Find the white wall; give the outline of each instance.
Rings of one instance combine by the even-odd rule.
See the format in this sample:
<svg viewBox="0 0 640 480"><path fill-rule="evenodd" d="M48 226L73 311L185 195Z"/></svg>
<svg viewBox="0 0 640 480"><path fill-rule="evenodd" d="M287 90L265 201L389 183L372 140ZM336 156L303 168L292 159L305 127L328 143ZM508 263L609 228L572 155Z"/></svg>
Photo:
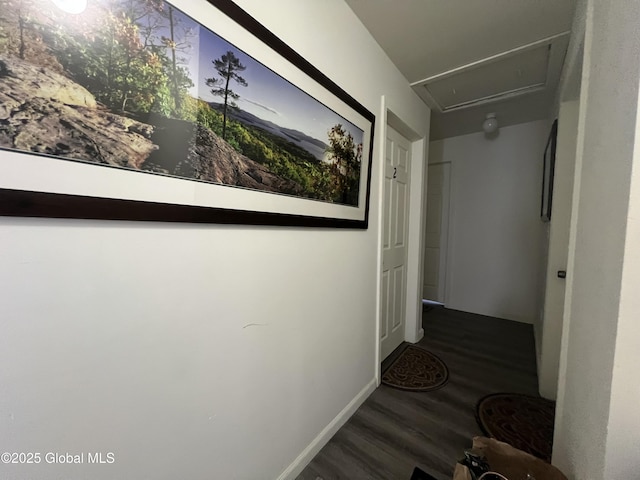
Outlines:
<svg viewBox="0 0 640 480"><path fill-rule="evenodd" d="M544 225L540 219L540 198L542 171L542 157L548 133L547 121L537 121L499 129L497 138L487 139L483 132L431 142L429 163L451 162L451 189L446 304L449 308L530 323L537 319L539 306L538 293L540 276L544 267L540 249L544 233Z"/></svg>
<svg viewBox="0 0 640 480"><path fill-rule="evenodd" d="M611 2L585 0L578 3L578 9L586 12L584 56L578 129L577 156L564 321L554 444L554 462L572 479L619 480L638 477L640 440L640 391L637 372L640 340L638 285L640 279L639 194L640 138L638 124L638 105L640 78L640 5L636 0Z"/></svg>
<svg viewBox="0 0 640 480"><path fill-rule="evenodd" d="M0 427L5 451L71 452L112 451L117 456L114 465L32 465L15 468L0 465L1 478L134 479L268 479L293 477L344 418L375 387L378 235L380 210L381 150L374 151L370 228L365 231L201 225L178 225L96 221L0 218ZM378 112L383 93L398 116L415 131L427 135L429 112L342 0L279 0L277 15L270 1L242 0L237 2L373 112Z"/></svg>
<svg viewBox="0 0 640 480"><path fill-rule="evenodd" d="M640 449L640 387L637 368L640 363L640 326L637 321L640 316L640 298L638 291L640 280L640 108L638 108L635 130L635 144L633 154L629 206L627 217L626 239L623 257L624 262L622 274L615 354L612 374L610 408L604 478L632 478L637 475L640 462L637 455Z"/></svg>

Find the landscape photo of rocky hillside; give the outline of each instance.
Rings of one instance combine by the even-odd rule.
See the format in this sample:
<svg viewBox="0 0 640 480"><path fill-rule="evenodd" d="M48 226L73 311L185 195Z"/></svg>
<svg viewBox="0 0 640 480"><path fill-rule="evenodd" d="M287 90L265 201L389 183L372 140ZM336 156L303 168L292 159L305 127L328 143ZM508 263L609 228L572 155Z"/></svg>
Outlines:
<svg viewBox="0 0 640 480"><path fill-rule="evenodd" d="M275 193L358 207L364 131L164 0L0 0L0 148L46 156L53 161L75 161Z"/></svg>

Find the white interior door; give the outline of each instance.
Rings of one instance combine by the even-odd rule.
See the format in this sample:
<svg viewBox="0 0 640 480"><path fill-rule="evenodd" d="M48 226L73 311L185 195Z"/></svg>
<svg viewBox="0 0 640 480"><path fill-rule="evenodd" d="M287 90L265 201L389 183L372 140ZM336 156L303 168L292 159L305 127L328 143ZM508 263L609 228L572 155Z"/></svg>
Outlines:
<svg viewBox="0 0 640 480"><path fill-rule="evenodd" d="M424 261L423 292L423 299L445 303L445 282L447 237L448 227L449 191L450 163L428 165L427 210Z"/></svg>
<svg viewBox="0 0 640 480"><path fill-rule="evenodd" d="M387 132L385 162L383 229L382 305L381 326L381 359L386 358L404 340L404 332L406 305L407 255L407 228L409 197L409 175L411 143L394 130L388 127Z"/></svg>
<svg viewBox="0 0 640 480"><path fill-rule="evenodd" d="M539 392L545 398L556 399L557 391L565 297L565 278L569 253L568 249L570 233L573 193L579 114L579 100L561 102L560 106L553 192L552 213L548 233L549 237L547 261L547 270L541 334L537 339L542 344L538 346L539 357L538 362Z"/></svg>

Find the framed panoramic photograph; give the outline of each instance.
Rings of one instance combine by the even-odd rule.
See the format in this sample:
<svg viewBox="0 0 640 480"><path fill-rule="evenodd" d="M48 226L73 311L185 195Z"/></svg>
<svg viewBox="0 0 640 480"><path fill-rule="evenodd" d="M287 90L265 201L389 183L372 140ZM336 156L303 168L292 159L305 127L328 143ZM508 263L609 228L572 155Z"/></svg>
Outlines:
<svg viewBox="0 0 640 480"><path fill-rule="evenodd" d="M374 124L375 116L331 80L230 0L0 0L0 215L48 217L367 228Z"/></svg>
<svg viewBox="0 0 640 480"><path fill-rule="evenodd" d="M558 124L557 119L554 122L545 148L543 162L543 180L542 187L541 210L541 219L545 222L550 221L551 217L553 190L555 163L557 132Z"/></svg>

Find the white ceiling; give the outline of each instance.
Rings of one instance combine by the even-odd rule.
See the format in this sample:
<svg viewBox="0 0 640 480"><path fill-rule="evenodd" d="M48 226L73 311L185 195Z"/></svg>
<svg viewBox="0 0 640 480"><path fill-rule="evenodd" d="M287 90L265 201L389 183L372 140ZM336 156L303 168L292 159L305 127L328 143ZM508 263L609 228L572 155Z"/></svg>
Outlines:
<svg viewBox="0 0 640 480"><path fill-rule="evenodd" d="M480 131L486 113L496 113L500 125L505 126L548 117L558 83L571 28L576 0L345 0L403 74L419 96L433 109L431 138L436 139Z"/></svg>

